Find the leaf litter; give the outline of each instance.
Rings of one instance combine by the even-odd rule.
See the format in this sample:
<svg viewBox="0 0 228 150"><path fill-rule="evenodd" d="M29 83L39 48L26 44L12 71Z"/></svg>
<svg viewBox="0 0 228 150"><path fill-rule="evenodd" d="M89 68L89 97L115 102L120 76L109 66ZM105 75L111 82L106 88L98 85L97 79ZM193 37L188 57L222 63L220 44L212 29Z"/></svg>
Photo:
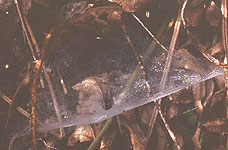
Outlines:
<svg viewBox="0 0 228 150"><path fill-rule="evenodd" d="M139 65L134 52L129 45L129 43L120 31L120 29L116 29L116 21L111 20L109 15L116 11L118 15L116 19L123 13L116 7L105 7L100 10L96 8L86 12L77 20L52 31L52 36L48 44L48 49L44 63L44 69L50 77L50 81L53 87L53 92L55 93L61 118L61 123L56 113L55 104L53 104L52 97L48 85L48 81L44 81L44 87L40 86L36 94L37 100L37 119L39 122L38 131L45 131L78 125L96 123L129 110L133 109L171 94L224 73L223 68L215 65L201 55L192 55L188 49L183 48L175 50L167 78L164 85L164 90L160 91L161 81L163 75L168 52L158 46L154 46L152 39L148 34L142 33L143 29L136 25L129 25L132 23L137 25L137 22L126 22L127 31L131 40L135 42L134 46L137 51L137 55L141 58L147 74L149 84L152 90L148 91L147 84L144 74ZM89 25L84 23L92 16L95 22ZM133 129L126 123L122 123L131 131ZM29 120L27 120L27 126L29 129ZM43 70L41 77L46 73ZM148 98L147 93L151 93ZM136 138L134 135L130 138Z"/></svg>

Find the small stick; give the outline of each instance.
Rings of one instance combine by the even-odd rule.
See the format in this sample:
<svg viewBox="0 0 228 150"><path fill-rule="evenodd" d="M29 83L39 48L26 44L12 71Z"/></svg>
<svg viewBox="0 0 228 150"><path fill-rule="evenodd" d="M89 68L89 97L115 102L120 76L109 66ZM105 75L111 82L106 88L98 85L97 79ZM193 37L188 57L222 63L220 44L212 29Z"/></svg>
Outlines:
<svg viewBox="0 0 228 150"><path fill-rule="evenodd" d="M181 8L179 8L176 22L175 23L174 30L170 45L167 58L166 61L164 71L162 77L159 91L162 92L163 92L165 88L165 84L167 79L170 68L171 63L174 52L175 47L176 43L180 28L181 24L181 18L182 8L186 5L185 2ZM159 112L159 109L161 102L162 99L160 99L155 101L155 105L154 110L152 116L154 118L150 118L153 120L152 128L153 127L158 113L160 114L161 118L164 118L161 112ZM180 150L181 148L181 147L178 143L174 134L172 134L174 133L169 131L171 131L168 125L164 119L163 121L166 127L166 128L174 142L176 142L177 146L178 149ZM149 138L152 131L151 126L149 129L149 134L148 132L147 138Z"/></svg>
<svg viewBox="0 0 228 150"><path fill-rule="evenodd" d="M16 109L23 115L29 119L30 119L30 114L21 107L19 105ZM0 95L2 98L4 100L10 105L13 103L11 99L7 96L0 90Z"/></svg>
<svg viewBox="0 0 228 150"><path fill-rule="evenodd" d="M54 107L58 121L60 124L64 122L63 121L61 115L61 111L60 111L56 96L54 90L54 88L53 87L49 76L48 73L47 73L44 65L42 65L42 69L44 73L45 78L47 82L48 86L52 99ZM62 128L60 128L60 137L61 139L64 135L64 129Z"/></svg>
<svg viewBox="0 0 228 150"><path fill-rule="evenodd" d="M32 45L28 36L27 30L26 30L25 26L21 12L19 8L18 1L16 0L14 0L17 10L20 21L22 25L22 28L26 38L31 51L33 58L34 61L38 60L36 59L34 51Z"/></svg>
<svg viewBox="0 0 228 150"><path fill-rule="evenodd" d="M159 102L158 104L156 100L155 103L155 105L158 110L160 116L169 134L174 143L177 145L177 149L179 150L183 149L182 148L180 144L177 139L177 138L173 132L172 131L170 127L166 121L166 120L163 114L162 113L161 108Z"/></svg>
<svg viewBox="0 0 228 150"><path fill-rule="evenodd" d="M170 45L168 55L166 59L166 61L164 71L162 77L160 86L160 90L158 91L162 92L164 91L165 85L168 75L170 68L171 63L173 54L174 54L175 47L179 32L181 24L181 14L182 10L181 12L182 9L179 9L177 19L175 23L174 30Z"/></svg>
<svg viewBox="0 0 228 150"><path fill-rule="evenodd" d="M183 25L184 28L186 28L186 23L184 17L184 13L188 0L185 0L181 10L181 18Z"/></svg>
<svg viewBox="0 0 228 150"><path fill-rule="evenodd" d="M132 15L139 23L148 33L159 46L164 50L168 52L168 50L164 45L159 42L159 40L157 40L157 39L150 31L143 23L142 21L141 23L141 21L136 15L132 14Z"/></svg>
<svg viewBox="0 0 228 150"><path fill-rule="evenodd" d="M31 127L32 125L31 129L32 137L33 148L34 150L38 150L37 143L37 119L36 104L37 101L36 96L36 92L40 71L41 70L40 67L41 64L36 64L37 66L35 72L33 81L31 89L31 100L32 104L31 113Z"/></svg>
<svg viewBox="0 0 228 150"><path fill-rule="evenodd" d="M46 71L45 66L43 63L41 67L45 77L46 81L47 81L50 92L54 106L55 111L57 116L58 122L61 123L63 122L62 119L60 110L58 104L57 99L54 92L54 88L53 87L49 76L47 72ZM26 17L24 15L24 19L26 24L31 37L32 41L35 46L36 52L39 53L41 52L34 36L31 28L29 22L28 22ZM49 40L51 36L51 34L48 34L46 37L46 38L44 42L44 50L45 50ZM62 128L60 128L60 138L64 136L65 132L64 134L64 129ZM64 89L64 93L66 91L67 93L66 89Z"/></svg>

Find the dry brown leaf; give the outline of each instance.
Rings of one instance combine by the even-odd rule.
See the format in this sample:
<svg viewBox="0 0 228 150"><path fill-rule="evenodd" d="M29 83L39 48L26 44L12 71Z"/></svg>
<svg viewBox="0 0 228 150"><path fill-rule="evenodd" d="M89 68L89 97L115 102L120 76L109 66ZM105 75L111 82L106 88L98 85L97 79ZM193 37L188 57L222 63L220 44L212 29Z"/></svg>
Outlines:
<svg viewBox="0 0 228 150"><path fill-rule="evenodd" d="M121 6L124 11L129 12L134 12L139 9L143 7L144 5L145 7L146 2L150 0L107 0L113 3L115 3Z"/></svg>
<svg viewBox="0 0 228 150"><path fill-rule="evenodd" d="M210 121L209 121L203 124L203 125L206 129L208 132L212 132L221 133L228 132L228 121L226 119L222 118L218 119L217 119Z"/></svg>
<svg viewBox="0 0 228 150"><path fill-rule="evenodd" d="M223 61L223 54L224 56L223 51L224 53L221 43L217 42L218 43L215 43L209 48L204 51L201 51L205 57L206 54L206 58L210 60L212 62L218 65Z"/></svg>
<svg viewBox="0 0 228 150"><path fill-rule="evenodd" d="M105 86L102 82L98 77L90 77L77 84L73 86L72 87L72 88L79 92L77 109L77 113L86 114L90 114L95 112L98 110L106 109L105 108L105 100L107 99L106 94L107 91ZM104 79L107 79L107 74L103 74Z"/></svg>
<svg viewBox="0 0 228 150"><path fill-rule="evenodd" d="M95 136L93 130L90 125L83 125L85 126L80 126L75 129L74 133L72 133L72 134L68 139L68 146L74 146L77 141L79 141L81 143L87 141L91 141L95 139Z"/></svg>
<svg viewBox="0 0 228 150"><path fill-rule="evenodd" d="M223 49L221 43L217 42L218 43L214 43L210 48L206 50L206 52L208 55L215 56L217 53L217 55L223 52Z"/></svg>
<svg viewBox="0 0 228 150"><path fill-rule="evenodd" d="M121 124L125 126L128 130L130 134L132 146L133 146L133 150L145 150L146 148L146 143L147 141L145 135L142 131L139 125L136 120L136 117L135 110L131 110L131 111L124 112L124 114L121 114L120 121Z"/></svg>
<svg viewBox="0 0 228 150"><path fill-rule="evenodd" d="M93 27L93 26L97 27L101 27L103 31L107 30L113 26L114 25L119 24L121 23L121 19L123 11L121 8L115 5L110 5L112 6L108 6L92 8L88 10L84 13L83 13L76 18L76 19L71 22L74 24L82 24L87 25Z"/></svg>

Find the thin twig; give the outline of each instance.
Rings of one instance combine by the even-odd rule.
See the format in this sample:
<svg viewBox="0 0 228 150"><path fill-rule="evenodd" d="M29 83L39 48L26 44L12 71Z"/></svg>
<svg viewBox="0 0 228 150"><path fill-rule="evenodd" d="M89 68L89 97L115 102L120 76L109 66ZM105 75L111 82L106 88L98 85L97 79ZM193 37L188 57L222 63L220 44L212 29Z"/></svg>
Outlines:
<svg viewBox="0 0 228 150"><path fill-rule="evenodd" d="M146 147L147 147L149 140L152 134L153 129L157 118L158 112L158 110L155 104L155 108L154 106L152 113L153 112L151 115L151 116L148 129L147 130L146 138L147 140L145 146Z"/></svg>
<svg viewBox="0 0 228 150"><path fill-rule="evenodd" d="M23 115L29 119L30 119L30 114L21 107L19 105L16 109ZM10 105L13 103L11 99L7 96L0 90L0 95L2 98L4 100Z"/></svg>
<svg viewBox="0 0 228 150"><path fill-rule="evenodd" d="M32 105L31 112L31 122L32 130L31 128L32 136L33 148L34 150L38 150L37 143L37 118L36 105L37 101L36 96L36 92L38 81L39 76L40 72L40 64L36 65L36 68L33 81L32 83L31 92L31 100L32 104L30 105Z"/></svg>
<svg viewBox="0 0 228 150"><path fill-rule="evenodd" d="M58 121L58 123L62 123L63 122L62 120L61 113L59 108L58 103L56 96L54 92L54 88L53 87L49 76L48 73L47 73L45 68L46 68L44 64L43 63L41 67L43 72L48 85L51 96L54 106L54 107ZM39 53L40 53L40 50L38 45L34 36L31 28L29 22L28 22L26 17L24 15L24 19L26 24L31 37L32 41L35 46L36 52ZM45 46L46 47L50 38L51 34L48 34L46 37L44 44L44 48ZM63 137L65 133L64 134L64 129L62 128L60 128L60 138L62 138ZM47 49L45 48L45 49L43 51Z"/></svg>
<svg viewBox="0 0 228 150"><path fill-rule="evenodd" d="M35 54L30 40L28 36L27 30L26 30L25 26L21 12L19 8L18 1L16 0L14 0L17 10L20 21L22 25L22 28L26 38L31 51L33 59L35 62L37 60L35 56Z"/></svg>
<svg viewBox="0 0 228 150"><path fill-rule="evenodd" d="M37 122L36 109L35 104L36 106L36 88L38 77L35 76L35 79L33 81L33 85L31 89L32 105L31 117L32 127L32 136L33 146L34 150L37 150L38 149L37 144L36 138ZM22 28L26 38L32 54L33 59L34 61L38 60L36 59L34 51L32 45L28 36L27 30L26 30L25 26L21 12L19 8L18 1L16 0L14 0L17 10L20 20L21 24L22 24ZM36 71L38 75L40 70L40 69L37 69Z"/></svg>
<svg viewBox="0 0 228 150"><path fill-rule="evenodd" d="M160 90L158 91L162 92L164 91L165 85L167 79L171 64L172 58L174 53L175 47L179 32L181 24L181 9L182 11L181 7L178 12L177 19L175 23L174 30L170 45L168 55L166 59L165 67L163 73L160 85Z"/></svg>
<svg viewBox="0 0 228 150"><path fill-rule="evenodd" d="M25 23L29 33L30 33L31 38L32 42L35 47L36 53L39 54L40 52L40 50L35 38L33 34L33 32L29 23L26 16L23 16Z"/></svg>
<svg viewBox="0 0 228 150"><path fill-rule="evenodd" d="M168 52L168 50L164 45L159 42L159 41L150 31L143 23L136 15L132 14L132 15L138 22L147 32L159 46L164 50Z"/></svg>
<svg viewBox="0 0 228 150"><path fill-rule="evenodd" d="M188 0L185 0L183 6L181 10L181 18L183 25L184 28L186 28L186 23L184 17L184 13Z"/></svg>
<svg viewBox="0 0 228 150"><path fill-rule="evenodd" d="M62 124L63 122L60 109L59 108L58 102L55 94L54 89L53 87L49 76L48 73L47 73L44 65L42 65L42 70L43 72L48 85L49 90L50 92L54 107L58 121L58 123ZM64 133L64 129L62 128L60 128L60 138L61 138L65 135Z"/></svg>
<svg viewBox="0 0 228 150"><path fill-rule="evenodd" d="M170 68L171 63L175 47L181 24L181 16L182 8L183 8L185 3L184 2L183 6L179 9L176 22L175 23L174 30L170 45L168 55L167 57L165 66L162 77L159 91L162 92L163 92L165 88L165 84L167 79ZM157 116L159 112L159 109L161 102L162 99L160 99L155 101L155 108L154 106L152 117L154 118L151 118L150 125L149 130L148 128L147 141L148 141L152 132L153 127L156 120ZM181 148L176 139L176 138L172 132L169 131L171 131L170 128L167 128L168 131L171 137L177 144L177 148L180 149L182 149ZM165 121L164 123L166 127L168 125ZM162 119L161 112L160 114L160 115Z"/></svg>
<svg viewBox="0 0 228 150"><path fill-rule="evenodd" d="M161 110L160 103L159 105L156 101L155 104L155 105L158 109L159 114L168 132L171 138L174 142L176 145L178 150L181 150L182 148L180 144L177 139L177 138L173 132L172 131L170 127L166 121L166 120Z"/></svg>

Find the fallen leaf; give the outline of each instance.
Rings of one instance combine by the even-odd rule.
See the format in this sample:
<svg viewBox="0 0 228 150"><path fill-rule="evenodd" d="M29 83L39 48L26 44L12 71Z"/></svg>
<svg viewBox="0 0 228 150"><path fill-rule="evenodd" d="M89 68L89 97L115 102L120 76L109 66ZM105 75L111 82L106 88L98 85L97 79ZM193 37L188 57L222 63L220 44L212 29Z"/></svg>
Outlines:
<svg viewBox="0 0 228 150"><path fill-rule="evenodd" d="M146 149L145 145L146 147L146 143L147 141L145 135L139 125L136 120L135 110L130 110L132 111L128 111L121 115L120 119L120 123L125 126L128 130L130 134L132 146L133 146L133 150L144 150Z"/></svg>
<svg viewBox="0 0 228 150"><path fill-rule="evenodd" d="M95 77L91 77L87 78L81 82L76 84L77 85L72 86L72 88L79 92L77 109L77 113L82 114L90 114L100 110L105 109L105 102L107 99L107 89L104 83L102 83L101 79L99 79L97 75L97 77L93 76ZM107 80L107 74L103 74L103 78L106 78Z"/></svg>
<svg viewBox="0 0 228 150"><path fill-rule="evenodd" d="M79 141L81 143L87 141L91 141L95 139L95 136L93 130L90 125L86 125L77 127L76 128L75 130L68 139L68 146L74 146L77 141Z"/></svg>
<svg viewBox="0 0 228 150"><path fill-rule="evenodd" d="M146 2L150 0L107 0L110 2L115 3L121 6L124 11L129 12L134 12L139 9L146 5Z"/></svg>
<svg viewBox="0 0 228 150"><path fill-rule="evenodd" d="M202 125L204 126L202 127L206 127L205 128L208 132L212 132L221 133L228 132L228 121L226 119L222 118L220 118L210 121L208 121Z"/></svg>

